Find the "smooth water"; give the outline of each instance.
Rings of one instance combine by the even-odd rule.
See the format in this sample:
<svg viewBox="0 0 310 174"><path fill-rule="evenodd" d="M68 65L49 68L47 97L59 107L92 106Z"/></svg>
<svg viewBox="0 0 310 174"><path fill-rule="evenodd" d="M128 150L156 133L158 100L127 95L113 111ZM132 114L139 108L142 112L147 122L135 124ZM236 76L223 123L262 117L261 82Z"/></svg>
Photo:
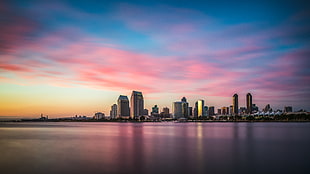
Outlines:
<svg viewBox="0 0 310 174"><path fill-rule="evenodd" d="M43 173L86 173L176 173L282 173L310 173L310 123L175 123L171 122L161 123L105 123L63 122L54 123L46 122L38 123L0 123L0 173L6 174L15 173Z"/></svg>

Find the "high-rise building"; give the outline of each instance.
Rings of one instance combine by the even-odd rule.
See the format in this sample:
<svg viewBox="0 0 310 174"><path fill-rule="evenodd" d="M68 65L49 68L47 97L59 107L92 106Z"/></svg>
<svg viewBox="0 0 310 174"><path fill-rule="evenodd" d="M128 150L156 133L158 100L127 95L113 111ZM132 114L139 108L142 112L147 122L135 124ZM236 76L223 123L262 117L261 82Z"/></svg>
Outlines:
<svg viewBox="0 0 310 174"><path fill-rule="evenodd" d="M219 115L223 114L221 112L221 109L217 109L217 114Z"/></svg>
<svg viewBox="0 0 310 174"><path fill-rule="evenodd" d="M193 111L192 107L188 107L188 116L193 116Z"/></svg>
<svg viewBox="0 0 310 174"><path fill-rule="evenodd" d="M164 107L163 110L163 112L161 112L161 117L168 118L170 118L169 108L168 107Z"/></svg>
<svg viewBox="0 0 310 174"><path fill-rule="evenodd" d="M198 117L204 116L204 100L200 100L202 99L198 100L195 104L196 111L197 113L197 117Z"/></svg>
<svg viewBox="0 0 310 174"><path fill-rule="evenodd" d="M230 111L229 112L230 108L228 107L226 107L226 115L229 115Z"/></svg>
<svg viewBox="0 0 310 174"><path fill-rule="evenodd" d="M188 111L188 106L189 108L188 103L185 97L184 96L181 100L182 104L182 117L187 118L188 118L188 114L189 116Z"/></svg>
<svg viewBox="0 0 310 174"><path fill-rule="evenodd" d="M222 112L222 115L227 115L227 107L223 107L221 108Z"/></svg>
<svg viewBox="0 0 310 174"><path fill-rule="evenodd" d="M142 92L136 91L132 91L132 93L130 103L130 116L131 118L135 118L143 115L144 105L144 101L143 97Z"/></svg>
<svg viewBox="0 0 310 174"><path fill-rule="evenodd" d="M215 115L215 110L214 106L210 106L208 109L209 116L211 116Z"/></svg>
<svg viewBox="0 0 310 174"><path fill-rule="evenodd" d="M111 106L110 117L110 118L115 119L117 116L117 106L118 105L114 104Z"/></svg>
<svg viewBox="0 0 310 174"><path fill-rule="evenodd" d="M120 117L128 117L129 119L130 113L129 105L129 101L127 97L128 96L122 95L120 95L117 102L117 116Z"/></svg>
<svg viewBox="0 0 310 174"><path fill-rule="evenodd" d="M231 104L229 107L229 111L230 115L233 115L233 106Z"/></svg>
<svg viewBox="0 0 310 174"><path fill-rule="evenodd" d="M158 114L159 114L159 109L157 105L156 104L153 108L152 106L152 110L151 115Z"/></svg>
<svg viewBox="0 0 310 174"><path fill-rule="evenodd" d="M164 107L163 110L164 115L165 114L169 114L169 108L168 107Z"/></svg>
<svg viewBox="0 0 310 174"><path fill-rule="evenodd" d="M188 103L185 97L183 97L180 102L178 101L173 103L173 114L174 118L178 119L179 118L188 118L189 114L189 110L188 107L189 109Z"/></svg>
<svg viewBox="0 0 310 174"><path fill-rule="evenodd" d="M293 111L292 106L285 106L284 108L284 112L287 113L288 112L292 112Z"/></svg>
<svg viewBox="0 0 310 174"><path fill-rule="evenodd" d="M265 112L272 112L272 107L271 109L270 104L267 104L263 110Z"/></svg>
<svg viewBox="0 0 310 174"><path fill-rule="evenodd" d="M182 110L182 102L178 101L176 102L174 102L173 105L173 116L175 119L182 118L183 117Z"/></svg>
<svg viewBox="0 0 310 174"><path fill-rule="evenodd" d="M249 92L246 96L246 102L247 108L246 113L248 114L252 114L253 109L252 108L252 104L253 106L252 101L252 96Z"/></svg>
<svg viewBox="0 0 310 174"><path fill-rule="evenodd" d="M204 106L204 112L203 116L208 116L209 115L208 112L208 108L209 110L208 106Z"/></svg>
<svg viewBox="0 0 310 174"><path fill-rule="evenodd" d="M238 104L238 96L239 95L235 94L233 96L233 115L238 115L238 107L239 109Z"/></svg>
<svg viewBox="0 0 310 174"><path fill-rule="evenodd" d="M197 101L195 104L195 106L193 110L194 116L193 114L194 118L198 118L198 113L196 105Z"/></svg>

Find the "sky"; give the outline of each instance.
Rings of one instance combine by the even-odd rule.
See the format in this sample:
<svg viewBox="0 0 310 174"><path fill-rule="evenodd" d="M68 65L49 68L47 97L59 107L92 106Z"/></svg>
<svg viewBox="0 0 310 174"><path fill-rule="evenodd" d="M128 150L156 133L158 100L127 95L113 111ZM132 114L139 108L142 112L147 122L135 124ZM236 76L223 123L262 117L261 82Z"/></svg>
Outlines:
<svg viewBox="0 0 310 174"><path fill-rule="evenodd" d="M166 106L171 109L172 102L181 100L184 95L192 107L197 99L204 99L207 106L223 107L231 105L233 93L239 94L239 106L245 106L245 96L249 91L253 96L253 101L261 110L268 103L274 109L283 109L285 105L293 106L293 110L310 109L310 2L300 0L284 1L261 0L253 1L211 1L185 0L171 1L167 0L99 1L34 1L30 0L17 1L11 0L0 4L0 116L40 117L41 112L51 118L78 115L92 116L96 112L103 112L108 116L112 104L116 103L118 95L126 95L130 98L132 90L142 91L145 101L145 108L149 109L156 104L161 109Z"/></svg>

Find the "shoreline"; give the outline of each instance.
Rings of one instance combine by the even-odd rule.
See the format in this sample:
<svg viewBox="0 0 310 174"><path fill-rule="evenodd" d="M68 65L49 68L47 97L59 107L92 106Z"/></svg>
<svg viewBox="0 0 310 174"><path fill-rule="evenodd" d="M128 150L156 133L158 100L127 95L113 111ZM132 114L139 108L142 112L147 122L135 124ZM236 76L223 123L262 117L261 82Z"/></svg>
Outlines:
<svg viewBox="0 0 310 174"><path fill-rule="evenodd" d="M290 122L295 123L299 123L304 122L302 123L310 122L310 120L185 120L180 121L178 120L169 120L156 121L148 120L144 121L136 120L61 120L57 119L43 120L30 119L28 120L0 120L0 123L6 123L10 122L15 123L34 122L87 122L91 123L98 122L102 122L121 123L161 123L165 122L184 123L281 123L285 122L288 123Z"/></svg>

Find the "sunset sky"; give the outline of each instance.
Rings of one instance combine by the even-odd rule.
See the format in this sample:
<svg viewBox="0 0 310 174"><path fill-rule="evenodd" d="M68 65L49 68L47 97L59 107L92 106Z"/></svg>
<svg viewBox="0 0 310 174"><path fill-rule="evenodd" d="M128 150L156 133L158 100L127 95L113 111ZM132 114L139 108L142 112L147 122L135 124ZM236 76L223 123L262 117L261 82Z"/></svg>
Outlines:
<svg viewBox="0 0 310 174"><path fill-rule="evenodd" d="M179 100L185 95L192 107L197 99L205 99L205 105L219 107L231 105L233 93L239 93L239 106L245 106L246 93L252 93L254 102L262 109L268 103L274 109L282 109L286 105L293 106L293 110L305 109L310 110L310 6L308 1L261 1L242 1L236 2L216 0L212 1L164 1L160 0L152 1L147 0L121 1L114 0L108 1L16 1L1 1L0 8L0 116L31 116L38 117L42 113L48 115L52 118L79 115L91 116L98 110L108 115L111 105L115 103L119 95L130 95L132 90L142 91L145 99L145 107L149 109L156 104L161 108L167 106L171 109L172 102Z"/></svg>

